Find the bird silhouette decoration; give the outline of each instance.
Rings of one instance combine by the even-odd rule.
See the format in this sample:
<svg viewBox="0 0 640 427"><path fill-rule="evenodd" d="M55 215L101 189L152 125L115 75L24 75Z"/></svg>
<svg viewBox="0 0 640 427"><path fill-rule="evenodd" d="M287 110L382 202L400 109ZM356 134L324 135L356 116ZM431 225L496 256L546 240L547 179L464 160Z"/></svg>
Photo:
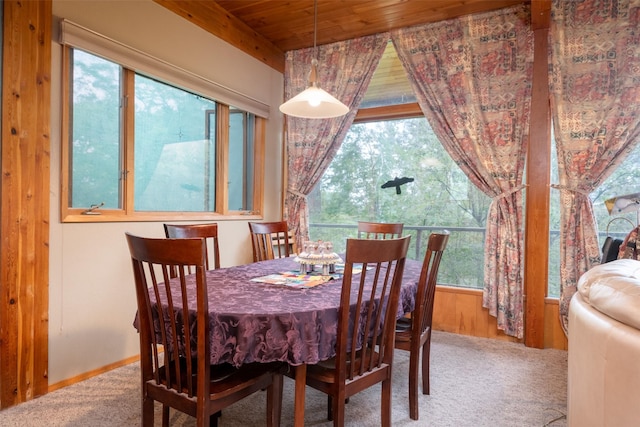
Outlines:
<svg viewBox="0 0 640 427"><path fill-rule="evenodd" d="M391 188L395 187L396 191L396 194L400 195L401 194L401 190L400 186L414 181L414 178L407 177L403 177L401 178L395 177L395 179L386 182L380 187L384 189L387 188Z"/></svg>

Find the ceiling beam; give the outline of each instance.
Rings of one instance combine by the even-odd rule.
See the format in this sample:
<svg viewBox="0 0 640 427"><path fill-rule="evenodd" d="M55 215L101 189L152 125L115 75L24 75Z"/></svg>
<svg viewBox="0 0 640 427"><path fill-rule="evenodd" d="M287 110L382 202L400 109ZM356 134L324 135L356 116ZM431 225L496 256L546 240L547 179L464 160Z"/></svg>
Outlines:
<svg viewBox="0 0 640 427"><path fill-rule="evenodd" d="M531 0L531 22L532 30L544 29L548 29L550 25L551 0Z"/></svg>
<svg viewBox="0 0 640 427"><path fill-rule="evenodd" d="M234 16L228 13L214 1L152 0L160 5L177 14L203 29L273 68L284 74L285 54L273 44Z"/></svg>

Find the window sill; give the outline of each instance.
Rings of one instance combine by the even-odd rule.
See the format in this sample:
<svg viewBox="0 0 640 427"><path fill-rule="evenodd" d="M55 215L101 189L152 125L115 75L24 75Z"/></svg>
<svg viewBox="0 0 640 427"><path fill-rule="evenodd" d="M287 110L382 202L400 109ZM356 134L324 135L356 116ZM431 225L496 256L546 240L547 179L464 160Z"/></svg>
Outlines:
<svg viewBox="0 0 640 427"><path fill-rule="evenodd" d="M177 212L161 212L145 213L141 212L127 215L120 211L95 211L91 214L82 214L81 211L65 214L60 221L63 223L91 223L114 222L148 222L171 221L216 221L239 220L260 220L264 218L261 213L249 211L245 212L238 211L230 212L227 214L207 213L195 212L191 213Z"/></svg>

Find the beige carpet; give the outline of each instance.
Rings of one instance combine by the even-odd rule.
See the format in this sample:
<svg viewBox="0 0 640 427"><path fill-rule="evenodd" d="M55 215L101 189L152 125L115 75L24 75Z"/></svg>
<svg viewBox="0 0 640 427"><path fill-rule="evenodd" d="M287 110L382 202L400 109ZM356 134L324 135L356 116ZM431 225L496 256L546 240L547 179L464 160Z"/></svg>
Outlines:
<svg viewBox="0 0 640 427"><path fill-rule="evenodd" d="M420 395L420 421L413 421L409 418L407 385L408 353L396 350L393 391L393 426L425 426L450 427L479 426L504 427L544 426L563 427L567 425L564 417L566 407L567 351L528 349L522 345L434 331L432 342L431 373L431 396ZM0 412L0 427L54 426L140 426L139 370L137 364L132 364L88 380L56 391L34 400ZM265 392L260 392L224 410L219 426L259 426L265 424ZM351 398L346 410L347 426L378 426L380 418L379 392L381 387L376 386ZM326 396L307 387L305 421L307 426L332 426L326 419ZM285 378L282 421L283 426L292 426L293 410L293 380ZM172 426L194 426L194 419L172 411ZM160 426L159 405L155 425Z"/></svg>

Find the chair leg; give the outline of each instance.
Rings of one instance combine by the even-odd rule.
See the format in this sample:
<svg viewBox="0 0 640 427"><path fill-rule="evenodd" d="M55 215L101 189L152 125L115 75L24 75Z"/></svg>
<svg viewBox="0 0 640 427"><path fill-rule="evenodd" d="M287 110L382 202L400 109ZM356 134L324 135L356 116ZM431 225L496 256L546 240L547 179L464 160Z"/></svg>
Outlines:
<svg viewBox="0 0 640 427"><path fill-rule="evenodd" d="M167 405L163 405L162 416L162 423L163 427L169 427L170 407Z"/></svg>
<svg viewBox="0 0 640 427"><path fill-rule="evenodd" d="M142 427L153 427L154 423L154 403L153 399L147 397L143 397L142 402Z"/></svg>
<svg viewBox="0 0 640 427"><path fill-rule="evenodd" d="M332 398L331 400L333 404L332 407L333 423L334 427L343 427L345 422L345 412L346 398L344 397L344 393L340 393L335 399Z"/></svg>
<svg viewBox="0 0 640 427"><path fill-rule="evenodd" d="M414 420L418 420L418 390L419 360L420 356L418 351L414 351L410 351L409 372L409 402L410 418Z"/></svg>
<svg viewBox="0 0 640 427"><path fill-rule="evenodd" d="M219 411L215 413L210 415L209 420L209 427L217 427L218 425L218 420L221 416L222 415L221 411Z"/></svg>
<svg viewBox="0 0 640 427"><path fill-rule="evenodd" d="M328 396L327 415L327 420L332 421L333 419L332 402L332 398L329 394ZM349 403L349 398L346 398L345 401L345 405Z"/></svg>
<svg viewBox="0 0 640 427"><path fill-rule="evenodd" d="M430 394L430 348L430 338L423 344L422 353L422 383L423 389L422 393L426 395Z"/></svg>
<svg viewBox="0 0 640 427"><path fill-rule="evenodd" d="M382 381L381 386L382 386L381 397L381 427L391 427L391 417L392 405L391 401L392 389L391 378L386 380Z"/></svg>

